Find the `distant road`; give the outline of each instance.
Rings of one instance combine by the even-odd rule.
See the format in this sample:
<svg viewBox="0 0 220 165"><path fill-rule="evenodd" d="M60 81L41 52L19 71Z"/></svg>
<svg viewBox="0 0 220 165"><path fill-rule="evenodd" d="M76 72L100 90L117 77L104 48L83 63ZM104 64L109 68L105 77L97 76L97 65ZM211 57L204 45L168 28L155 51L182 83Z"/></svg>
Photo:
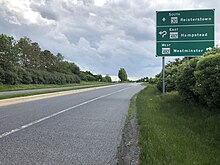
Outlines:
<svg viewBox="0 0 220 165"><path fill-rule="evenodd" d="M87 85L71 86L65 87L49 88L36 89L28 90L22 90L14 91L0 92L0 96L5 95L18 94L27 93L31 93L45 91L61 90L68 89L76 89L86 87L93 87L100 86L100 84L94 84L92 85Z"/></svg>
<svg viewBox="0 0 220 165"><path fill-rule="evenodd" d="M137 84L125 84L123 85L115 86L74 94L57 97L29 102L0 107L0 165L33 165L37 164L52 165L97 165L114 164L115 157L117 153L117 148L120 143L122 131L129 106L130 98L144 87Z"/></svg>

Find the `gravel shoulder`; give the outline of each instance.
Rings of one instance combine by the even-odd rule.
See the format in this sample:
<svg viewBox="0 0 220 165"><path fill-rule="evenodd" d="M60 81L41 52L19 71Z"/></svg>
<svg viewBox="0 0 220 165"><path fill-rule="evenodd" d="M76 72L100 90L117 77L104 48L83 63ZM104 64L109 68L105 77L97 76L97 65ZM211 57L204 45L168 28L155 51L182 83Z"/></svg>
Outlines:
<svg viewBox="0 0 220 165"><path fill-rule="evenodd" d="M130 108L132 108L131 113L127 118L126 121L123 131L122 138L120 146L118 150L118 156L117 154L118 163L116 164L123 165L138 165L139 163L139 156L140 150L138 144L138 130L137 126L136 109L136 96L134 96L131 101L131 105L132 104Z"/></svg>

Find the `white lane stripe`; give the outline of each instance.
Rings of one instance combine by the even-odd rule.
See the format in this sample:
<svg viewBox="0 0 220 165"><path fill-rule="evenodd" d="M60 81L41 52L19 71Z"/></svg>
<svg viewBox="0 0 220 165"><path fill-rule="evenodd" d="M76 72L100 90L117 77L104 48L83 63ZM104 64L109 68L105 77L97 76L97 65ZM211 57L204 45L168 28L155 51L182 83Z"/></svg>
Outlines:
<svg viewBox="0 0 220 165"><path fill-rule="evenodd" d="M8 132L6 132L0 135L0 139L7 136L11 134L19 131L29 127L33 125L41 122L51 118L58 115L70 110L81 106L89 103L100 99L106 97L120 92L125 90L129 88L130 88L132 87L129 87L122 89L102 96L100 96L98 97L84 102L74 106L68 108L60 111L51 115L45 117L35 121L31 122L32 123L27 124L15 129Z"/></svg>

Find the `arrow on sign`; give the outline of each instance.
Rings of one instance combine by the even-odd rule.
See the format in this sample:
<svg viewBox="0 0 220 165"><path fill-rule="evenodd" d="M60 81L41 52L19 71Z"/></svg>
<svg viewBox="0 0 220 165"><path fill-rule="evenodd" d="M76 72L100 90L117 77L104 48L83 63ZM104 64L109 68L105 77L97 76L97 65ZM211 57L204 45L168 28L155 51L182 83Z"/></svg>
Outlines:
<svg viewBox="0 0 220 165"><path fill-rule="evenodd" d="M159 33L162 37L163 39L166 34L167 36L167 31L160 31Z"/></svg>
<svg viewBox="0 0 220 165"><path fill-rule="evenodd" d="M205 49L207 50L205 51L208 51L213 50L211 49L213 48L209 47Z"/></svg>

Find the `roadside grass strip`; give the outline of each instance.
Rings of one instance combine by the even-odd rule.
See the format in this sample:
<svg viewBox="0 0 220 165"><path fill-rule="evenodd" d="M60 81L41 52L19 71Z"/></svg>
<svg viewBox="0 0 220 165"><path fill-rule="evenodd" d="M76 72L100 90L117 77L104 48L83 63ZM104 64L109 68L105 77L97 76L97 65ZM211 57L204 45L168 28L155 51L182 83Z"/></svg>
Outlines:
<svg viewBox="0 0 220 165"><path fill-rule="evenodd" d="M75 87L71 88L65 89L60 88L62 89L50 90L40 91L32 92L22 93L16 94L0 95L0 100L12 98L21 97L30 96L42 94L51 93L66 91L76 90L90 88L100 87L104 86L102 87L107 86L114 85L116 84L99 84L95 86L86 86L85 84L85 87L81 86L82 87L74 88Z"/></svg>
<svg viewBox="0 0 220 165"><path fill-rule="evenodd" d="M149 164L158 165L164 164L175 165L208 164L212 165L220 164L220 113L209 111L202 107L185 103L179 97L178 93L169 93L163 98L155 86L147 85L147 87L138 94L136 102L137 106L137 112L139 135L139 144L141 149L140 158L141 165Z"/></svg>
<svg viewBox="0 0 220 165"><path fill-rule="evenodd" d="M112 83L96 82L80 82L82 83L68 84L59 85L57 84L24 84L10 85L6 85L0 84L0 92L15 91L24 90L39 89L46 88L50 88L67 87L75 87L83 85L101 85L112 84Z"/></svg>

